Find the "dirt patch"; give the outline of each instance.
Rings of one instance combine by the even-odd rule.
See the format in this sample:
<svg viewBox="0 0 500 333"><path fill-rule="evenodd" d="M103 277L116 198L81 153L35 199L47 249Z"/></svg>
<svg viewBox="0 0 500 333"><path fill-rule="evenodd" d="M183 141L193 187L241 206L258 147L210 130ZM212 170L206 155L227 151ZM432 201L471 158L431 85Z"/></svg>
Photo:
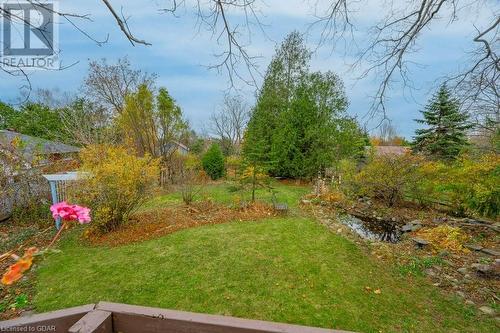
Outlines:
<svg viewBox="0 0 500 333"><path fill-rule="evenodd" d="M255 203L243 208L235 208L229 207L209 201L203 202L196 202L189 206L171 207L142 212L135 214L128 223L116 231L110 232L100 236L94 236L89 239L92 245L97 245L116 246L160 237L174 232L180 230L204 225L219 224L234 221L249 221L277 215L272 207L263 203Z"/></svg>

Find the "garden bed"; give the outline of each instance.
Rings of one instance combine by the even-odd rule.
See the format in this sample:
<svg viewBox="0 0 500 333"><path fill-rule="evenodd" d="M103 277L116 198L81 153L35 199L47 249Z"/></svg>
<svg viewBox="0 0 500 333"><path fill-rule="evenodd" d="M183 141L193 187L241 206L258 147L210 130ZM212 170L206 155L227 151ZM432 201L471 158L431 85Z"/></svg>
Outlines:
<svg viewBox="0 0 500 333"><path fill-rule="evenodd" d="M206 225L219 224L234 221L253 221L277 215L271 206L265 203L257 202L250 204L245 204L244 207L232 207L211 201L203 201L199 202L195 202L188 206L183 205L179 206L174 206L143 211L136 213L127 224L114 231L97 236L92 236L88 239L94 245L116 246L160 237L174 232L179 230Z"/></svg>

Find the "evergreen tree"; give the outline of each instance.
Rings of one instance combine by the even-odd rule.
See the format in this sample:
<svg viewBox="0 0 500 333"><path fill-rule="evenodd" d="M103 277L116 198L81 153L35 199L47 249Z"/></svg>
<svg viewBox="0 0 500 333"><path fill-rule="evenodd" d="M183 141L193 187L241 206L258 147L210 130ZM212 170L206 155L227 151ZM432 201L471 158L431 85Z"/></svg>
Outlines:
<svg viewBox="0 0 500 333"><path fill-rule="evenodd" d="M62 110L57 109L53 109L41 103L26 102L17 109L14 109L8 105L4 104L0 102L0 129L11 128L20 133L44 139L64 142L68 142L69 138L62 122L61 114Z"/></svg>
<svg viewBox="0 0 500 333"><path fill-rule="evenodd" d="M459 103L452 95L444 83L437 93L433 95L426 108L422 112L424 119L415 120L419 123L427 125L426 129L416 129L413 146L414 151L423 153L436 159L449 160L455 159L460 152L469 144L465 132L473 126L468 121L468 114L459 111Z"/></svg>
<svg viewBox="0 0 500 333"><path fill-rule="evenodd" d="M279 126L278 121L282 112L288 109L296 86L300 78L308 72L308 62L310 58L310 53L306 48L302 36L296 31L289 34L277 50L268 68L265 76L263 85L257 97L257 103L253 110L244 136L243 151L245 158L253 162L269 164L272 159L271 152L273 137L275 129Z"/></svg>
<svg viewBox="0 0 500 333"><path fill-rule="evenodd" d="M202 160L202 164L203 168L208 175L214 180L218 179L224 176L225 173L224 156L218 144L212 144L205 154L203 155Z"/></svg>
<svg viewBox="0 0 500 333"><path fill-rule="evenodd" d="M280 126L276 129L273 137L272 156L276 163L275 171L279 176L297 178L308 178L316 176L317 172L331 166L335 159L340 159L343 154L342 150L353 141L352 138L343 137L341 141L339 136L344 135L350 123L345 118L345 112L347 105L347 100L340 78L331 72L325 73L313 73L305 75L300 79L289 108L281 113L280 120Z"/></svg>
<svg viewBox="0 0 500 333"><path fill-rule="evenodd" d="M338 76L331 72L323 73L310 73L309 68L310 52L308 51L300 34L294 32L289 35L278 49L267 71L264 82L251 116L244 139L243 154L246 160L252 164L263 166L274 176L298 178L310 178L342 158L356 155L363 144L361 139L362 133L356 121L348 117L345 111L348 104L342 81Z"/></svg>

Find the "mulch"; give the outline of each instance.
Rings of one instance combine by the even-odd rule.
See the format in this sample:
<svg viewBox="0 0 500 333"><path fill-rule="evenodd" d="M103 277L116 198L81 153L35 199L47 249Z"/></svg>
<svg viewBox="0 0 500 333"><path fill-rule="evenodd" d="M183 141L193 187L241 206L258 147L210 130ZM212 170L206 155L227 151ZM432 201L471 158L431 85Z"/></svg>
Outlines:
<svg viewBox="0 0 500 333"><path fill-rule="evenodd" d="M195 202L188 206L169 207L136 213L127 224L114 231L109 232L102 235L91 235L88 239L92 245L117 246L156 238L184 229L207 225L226 223L234 221L249 221L268 217L277 216L272 206L262 203L257 202L242 208L237 208L229 207L209 201Z"/></svg>

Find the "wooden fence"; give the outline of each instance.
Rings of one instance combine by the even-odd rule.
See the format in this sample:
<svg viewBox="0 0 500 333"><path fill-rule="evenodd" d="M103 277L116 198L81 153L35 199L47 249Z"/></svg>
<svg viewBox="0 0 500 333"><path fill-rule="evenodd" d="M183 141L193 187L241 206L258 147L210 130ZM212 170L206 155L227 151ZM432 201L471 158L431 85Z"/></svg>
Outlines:
<svg viewBox="0 0 500 333"><path fill-rule="evenodd" d="M34 332L111 333L115 332L128 333L213 333L340 333L347 331L342 331L279 323L245 319L223 316L203 314L146 307L104 302L96 304L85 305L77 307L0 322L0 332Z"/></svg>

